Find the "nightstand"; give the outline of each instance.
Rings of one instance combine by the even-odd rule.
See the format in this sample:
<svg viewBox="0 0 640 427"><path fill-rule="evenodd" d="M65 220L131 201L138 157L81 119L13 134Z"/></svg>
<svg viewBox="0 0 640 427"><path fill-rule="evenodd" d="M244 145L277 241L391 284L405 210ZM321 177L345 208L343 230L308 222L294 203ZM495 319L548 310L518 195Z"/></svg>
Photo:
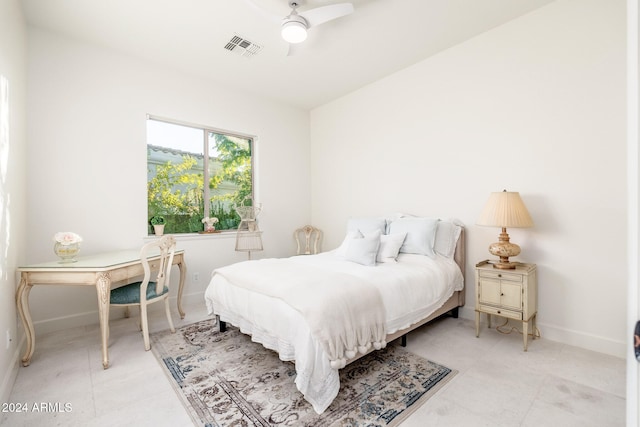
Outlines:
<svg viewBox="0 0 640 427"><path fill-rule="evenodd" d="M491 328L491 315L522 321L523 329L524 351L527 351L528 341L529 323L531 323L531 330L535 339L536 326L535 321L537 313L537 277L535 264L518 263L515 269L506 270L494 268L490 261L482 261L476 265L475 273L476 279L476 336L479 337L480 327L480 313L487 313L488 324Z"/></svg>

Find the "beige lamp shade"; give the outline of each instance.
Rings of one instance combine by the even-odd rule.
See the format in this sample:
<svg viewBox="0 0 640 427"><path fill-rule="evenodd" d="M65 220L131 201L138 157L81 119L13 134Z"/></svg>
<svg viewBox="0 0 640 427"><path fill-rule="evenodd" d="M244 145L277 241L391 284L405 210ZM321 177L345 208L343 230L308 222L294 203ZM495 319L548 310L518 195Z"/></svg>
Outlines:
<svg viewBox="0 0 640 427"><path fill-rule="evenodd" d="M262 251L263 247L261 231L238 231L236 238L236 251L243 251L247 252L256 251Z"/></svg>
<svg viewBox="0 0 640 427"><path fill-rule="evenodd" d="M505 191L491 193L491 194L480 217L477 222L477 225L499 227L503 229L499 237L499 242L493 243L489 246L489 252L499 257L501 261L494 263L494 268L511 269L515 268L515 263L509 262L509 257L516 256L520 253L520 247L509 241L509 236L506 231L507 228L526 228L534 225L531 217L518 192L509 192Z"/></svg>
<svg viewBox="0 0 640 427"><path fill-rule="evenodd" d="M533 221L518 192L507 192L506 190L501 192L495 192L491 194L480 217L477 222L477 225L510 228L525 228L534 226Z"/></svg>

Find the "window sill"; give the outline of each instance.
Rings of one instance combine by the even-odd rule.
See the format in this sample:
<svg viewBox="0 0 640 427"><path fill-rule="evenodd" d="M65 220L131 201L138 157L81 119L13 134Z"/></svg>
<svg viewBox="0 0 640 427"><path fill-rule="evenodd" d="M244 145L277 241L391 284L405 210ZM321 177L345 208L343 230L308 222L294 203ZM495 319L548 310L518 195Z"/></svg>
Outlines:
<svg viewBox="0 0 640 427"><path fill-rule="evenodd" d="M228 231L222 231L219 233L186 233L172 234L176 241L186 241L206 239L224 239L235 238L238 230L230 230ZM144 241L150 241L155 239L159 236L152 234L143 238Z"/></svg>

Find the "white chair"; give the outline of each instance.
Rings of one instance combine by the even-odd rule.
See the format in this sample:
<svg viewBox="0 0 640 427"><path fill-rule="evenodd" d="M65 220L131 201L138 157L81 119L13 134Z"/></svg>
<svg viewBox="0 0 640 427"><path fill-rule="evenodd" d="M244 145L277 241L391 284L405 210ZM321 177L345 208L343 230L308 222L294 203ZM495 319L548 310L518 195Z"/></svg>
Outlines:
<svg viewBox="0 0 640 427"><path fill-rule="evenodd" d="M142 247L140 255L144 272L144 277L142 281L133 283L111 290L110 305L117 306L140 306L140 328L143 333L145 350L150 350L149 332L147 314L147 305L164 300L165 304L165 309L171 332L175 332L169 308L169 291L170 275L176 243L172 235L166 235L161 238L146 244ZM154 255L159 251L160 258L150 264L147 257ZM152 281L152 276L157 272L157 276Z"/></svg>
<svg viewBox="0 0 640 427"><path fill-rule="evenodd" d="M322 236L322 232L321 230L310 225L307 225L298 229L294 232L294 237L296 241L297 247L297 253L298 255L302 254L306 255L313 254L317 254L319 250L319 244ZM301 243L304 240L304 250L302 250Z"/></svg>

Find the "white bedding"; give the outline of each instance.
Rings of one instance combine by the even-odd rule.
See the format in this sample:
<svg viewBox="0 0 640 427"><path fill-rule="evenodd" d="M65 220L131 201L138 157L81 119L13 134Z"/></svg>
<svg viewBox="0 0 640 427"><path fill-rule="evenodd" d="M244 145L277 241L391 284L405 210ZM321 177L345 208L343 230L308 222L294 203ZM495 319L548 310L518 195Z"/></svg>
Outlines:
<svg viewBox="0 0 640 427"><path fill-rule="evenodd" d="M359 352L365 354L373 345L377 350L386 346L385 308L379 291L366 280L351 274L302 262L295 258L269 259L242 262L216 269L212 275L221 275L226 281L244 289L283 301L302 315L315 341L320 342L334 369L339 369L345 366L346 360L352 358Z"/></svg>
<svg viewBox="0 0 640 427"><path fill-rule="evenodd" d="M339 385L338 371L331 367L330 361L321 344L314 339L302 315L280 299L256 293L234 285L220 275L214 274L205 294L209 314L218 314L221 319L239 327L243 333L251 335L253 340L277 352L282 360L295 362L297 375L295 382L297 387L317 413L322 413L330 404L338 393ZM382 263L375 266L365 266L337 258L332 251L317 255L292 257L295 262L359 277L378 289L384 303L386 332L390 334L420 321L442 306L453 293L463 288L463 275L454 260L438 255L434 258L411 254L400 254L397 263Z"/></svg>

